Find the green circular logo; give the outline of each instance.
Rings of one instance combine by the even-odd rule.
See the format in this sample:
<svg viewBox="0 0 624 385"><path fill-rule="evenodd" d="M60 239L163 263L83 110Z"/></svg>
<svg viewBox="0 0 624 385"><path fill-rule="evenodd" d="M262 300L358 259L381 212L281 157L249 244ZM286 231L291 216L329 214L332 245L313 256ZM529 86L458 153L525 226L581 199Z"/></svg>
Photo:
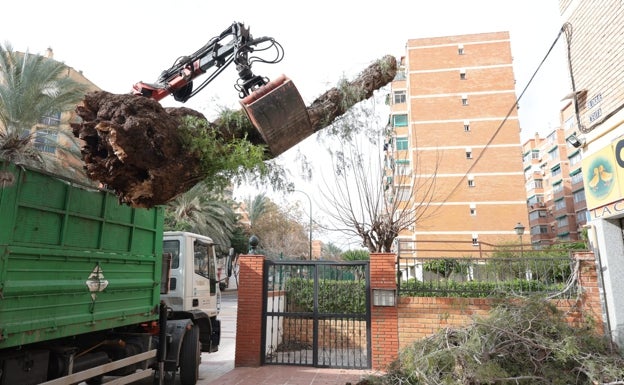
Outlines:
<svg viewBox="0 0 624 385"><path fill-rule="evenodd" d="M592 161L587 171L586 180L586 185L593 196L597 198L602 198L608 195L613 188L614 184L613 178L614 176L614 166L606 158L598 156Z"/></svg>

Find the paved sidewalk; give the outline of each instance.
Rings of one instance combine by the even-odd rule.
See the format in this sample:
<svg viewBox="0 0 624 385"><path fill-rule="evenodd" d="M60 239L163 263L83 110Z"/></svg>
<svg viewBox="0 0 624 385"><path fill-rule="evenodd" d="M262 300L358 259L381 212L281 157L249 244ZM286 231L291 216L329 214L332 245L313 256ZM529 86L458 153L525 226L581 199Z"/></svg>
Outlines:
<svg viewBox="0 0 624 385"><path fill-rule="evenodd" d="M344 385L348 384L355 385L368 374L372 374L372 371L360 370L333 369L302 367L300 366L284 366L268 365L256 368L244 367L238 367L206 383L208 384L231 385Z"/></svg>

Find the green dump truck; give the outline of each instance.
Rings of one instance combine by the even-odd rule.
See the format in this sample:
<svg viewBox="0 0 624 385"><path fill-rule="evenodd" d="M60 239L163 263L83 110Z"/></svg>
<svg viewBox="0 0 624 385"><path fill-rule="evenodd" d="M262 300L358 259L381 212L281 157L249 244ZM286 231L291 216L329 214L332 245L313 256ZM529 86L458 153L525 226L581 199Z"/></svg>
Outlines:
<svg viewBox="0 0 624 385"><path fill-rule="evenodd" d="M182 385L194 385L197 381L201 352L217 351L220 337L220 323L217 318L219 286L216 276L217 259L211 238L183 232L163 233L164 208L140 209L118 204L115 194L87 185L82 185L35 169L20 167L0 161L0 385L99 383L111 376L121 385L152 376L158 384L178 376Z"/></svg>

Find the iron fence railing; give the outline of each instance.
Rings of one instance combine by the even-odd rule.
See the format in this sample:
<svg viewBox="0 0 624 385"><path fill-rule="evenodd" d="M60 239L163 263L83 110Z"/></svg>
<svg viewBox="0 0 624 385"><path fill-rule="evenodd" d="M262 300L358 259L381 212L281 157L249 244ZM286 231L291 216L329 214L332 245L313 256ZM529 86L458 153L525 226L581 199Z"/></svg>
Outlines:
<svg viewBox="0 0 624 385"><path fill-rule="evenodd" d="M565 255L553 255L549 256L526 253L521 257L455 258L443 257L411 257L399 256L397 260L399 295L407 296L482 297L524 296L538 294L550 297L569 298L576 294L577 265L573 259Z"/></svg>

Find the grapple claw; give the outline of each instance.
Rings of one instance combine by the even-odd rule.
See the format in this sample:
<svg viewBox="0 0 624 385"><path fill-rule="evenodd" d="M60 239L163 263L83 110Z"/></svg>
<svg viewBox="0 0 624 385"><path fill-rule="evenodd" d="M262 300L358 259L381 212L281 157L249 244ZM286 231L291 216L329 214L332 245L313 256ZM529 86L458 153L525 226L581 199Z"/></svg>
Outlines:
<svg viewBox="0 0 624 385"><path fill-rule="evenodd" d="M272 155L276 157L314 133L308 114L306 106L300 94L292 81L283 74L242 99L240 103L252 123L260 133L268 146Z"/></svg>

